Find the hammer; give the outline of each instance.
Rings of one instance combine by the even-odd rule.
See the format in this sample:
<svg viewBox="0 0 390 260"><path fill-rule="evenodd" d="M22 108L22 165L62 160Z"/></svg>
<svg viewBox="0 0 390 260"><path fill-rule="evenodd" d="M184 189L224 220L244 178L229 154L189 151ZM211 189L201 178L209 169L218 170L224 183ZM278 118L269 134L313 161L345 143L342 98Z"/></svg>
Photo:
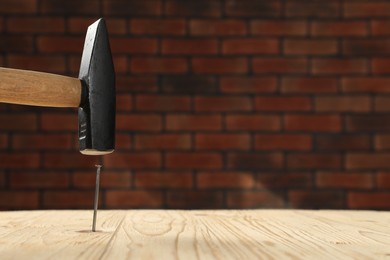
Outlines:
<svg viewBox="0 0 390 260"><path fill-rule="evenodd" d="M4 68L0 68L0 102L27 105L53 107L78 107L78 129L80 152L86 155L101 155L113 153L115 144L115 115L116 107L115 84L115 74L105 21L100 19L88 27L86 35L78 79L54 74ZM96 222L99 188L100 165L98 165L96 180L94 208L92 231L96 232Z"/></svg>
<svg viewBox="0 0 390 260"><path fill-rule="evenodd" d="M78 78L73 78L54 74L5 68L0 68L0 102L16 104L51 107L78 107L78 131L80 150L81 153L87 155L101 155L113 153L115 144L115 114L116 108L115 85L115 74L106 26L104 19L100 19L88 27L84 45Z"/></svg>

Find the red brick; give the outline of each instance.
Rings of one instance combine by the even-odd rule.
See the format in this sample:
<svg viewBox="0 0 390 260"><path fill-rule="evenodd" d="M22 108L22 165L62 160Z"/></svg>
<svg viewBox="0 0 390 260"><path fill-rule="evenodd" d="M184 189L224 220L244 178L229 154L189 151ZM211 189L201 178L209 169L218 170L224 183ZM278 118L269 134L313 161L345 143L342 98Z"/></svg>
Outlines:
<svg viewBox="0 0 390 260"><path fill-rule="evenodd" d="M110 171L106 171L103 166L100 180L100 184L101 188L129 188L131 185L131 175L130 171L122 171L116 172ZM94 189L96 182L96 175L93 171L83 172L77 172L72 173L72 186L83 189Z"/></svg>
<svg viewBox="0 0 390 260"><path fill-rule="evenodd" d="M342 123L340 115L323 115L317 114L319 115L286 115L284 119L285 123L285 129L289 131L295 131L316 132L336 132L340 131L342 127Z"/></svg>
<svg viewBox="0 0 390 260"><path fill-rule="evenodd" d="M277 40L271 39L251 39L247 38L245 39L227 39L222 42L222 52L227 55L234 54L232 55L239 54L249 54L253 55L258 54L275 54L279 52L279 44Z"/></svg>
<svg viewBox="0 0 390 260"><path fill-rule="evenodd" d="M183 58L177 58L155 57L145 57L141 58L132 58L130 64L132 73L155 73L174 74L183 73L187 72L188 68L187 61Z"/></svg>
<svg viewBox="0 0 390 260"><path fill-rule="evenodd" d="M8 147L8 135L6 134L0 134L0 149L3 149Z"/></svg>
<svg viewBox="0 0 390 260"><path fill-rule="evenodd" d="M255 102L255 109L258 111L306 111L311 110L312 105L311 104L312 102L310 98L304 97L284 96L280 97L280 96L261 97L256 97Z"/></svg>
<svg viewBox="0 0 390 260"><path fill-rule="evenodd" d="M247 59L243 58L229 58L223 57L225 58L193 58L192 63L193 72L201 74L243 74L247 72L248 68L248 63Z"/></svg>
<svg viewBox="0 0 390 260"><path fill-rule="evenodd" d="M75 17L70 17L72 18L68 18L67 29L69 32L74 33L78 33L85 34L89 25L91 25L96 20L95 18ZM109 33L109 35L122 34L126 34L127 30L126 20L125 19L115 18L105 18L107 29Z"/></svg>
<svg viewBox="0 0 390 260"><path fill-rule="evenodd" d="M138 114L126 115L120 114L116 116L117 120L117 126L116 124L117 129L131 131L157 131L161 130L162 126L162 122L161 117L162 116L150 114Z"/></svg>
<svg viewBox="0 0 390 260"><path fill-rule="evenodd" d="M243 0L239 1L231 0L227 0L225 4L225 12L227 16L248 17L279 17L282 11L282 6L280 1L261 1Z"/></svg>
<svg viewBox="0 0 390 260"><path fill-rule="evenodd" d="M187 189L192 188L193 184L192 181L193 177L191 172L137 172L135 176L135 185L137 188L152 189L173 189L177 188L182 189Z"/></svg>
<svg viewBox="0 0 390 260"><path fill-rule="evenodd" d="M236 150L248 150L250 147L250 136L247 134L196 134L195 139L195 145L197 149L202 150L231 150L229 149Z"/></svg>
<svg viewBox="0 0 390 260"><path fill-rule="evenodd" d="M371 109L371 98L368 96L325 96L321 97L315 97L315 107L316 111L325 112L369 112Z"/></svg>
<svg viewBox="0 0 390 260"><path fill-rule="evenodd" d="M127 190L110 190L106 192L105 200L105 204L107 208L121 208L125 209L132 208L161 208L163 201L163 196L161 192L153 191L145 191L137 190L133 191Z"/></svg>
<svg viewBox="0 0 390 260"><path fill-rule="evenodd" d="M67 31L73 33L85 33L88 26L92 24L92 23L97 20L93 18L75 17L72 17L67 19Z"/></svg>
<svg viewBox="0 0 390 260"><path fill-rule="evenodd" d="M66 69L66 66L64 57L57 56L27 55L7 55L7 64L9 67L22 69L40 71L44 72L57 73L61 73L63 74Z"/></svg>
<svg viewBox="0 0 390 260"><path fill-rule="evenodd" d="M119 91L133 92L142 93L146 93L157 92L157 77L155 76L138 76L132 75L130 76L121 76L117 77L116 82L116 86Z"/></svg>
<svg viewBox="0 0 390 260"><path fill-rule="evenodd" d="M317 135L316 138L315 147L319 150L335 151L336 150L367 150L371 148L371 144L370 137L367 135L358 134L360 135L342 134L332 134L330 135Z"/></svg>
<svg viewBox="0 0 390 260"><path fill-rule="evenodd" d="M390 173L388 172L379 172L378 174L377 172L376 179L377 187L380 189L390 189Z"/></svg>
<svg viewBox="0 0 390 260"><path fill-rule="evenodd" d="M275 172L267 173L261 172L257 174L256 184L256 188L261 189L280 189L303 188L308 188L312 187L312 174L309 172L287 172L283 171L279 173Z"/></svg>
<svg viewBox="0 0 390 260"><path fill-rule="evenodd" d="M203 55L210 54L216 54L218 51L218 44L217 40L211 39L167 39L162 41L162 54L179 54L188 55L205 54Z"/></svg>
<svg viewBox="0 0 390 260"><path fill-rule="evenodd" d="M308 28L306 21L284 20L253 20L250 24L250 30L252 35L271 36L302 36L307 34Z"/></svg>
<svg viewBox="0 0 390 260"><path fill-rule="evenodd" d="M21 13L23 14L34 13L37 11L37 0L4 0L0 2L0 9L2 13L12 14Z"/></svg>
<svg viewBox="0 0 390 260"><path fill-rule="evenodd" d="M371 23L371 33L376 36L385 36L390 35L390 21L388 20L372 20Z"/></svg>
<svg viewBox="0 0 390 260"><path fill-rule="evenodd" d="M390 148L390 135L388 134L376 134L375 137L374 142L376 151L377 150L389 150Z"/></svg>
<svg viewBox="0 0 390 260"><path fill-rule="evenodd" d="M223 194L218 191L194 191L188 190L190 191L180 191L168 192L167 199L168 208L181 209L214 209L223 208Z"/></svg>
<svg viewBox="0 0 390 260"><path fill-rule="evenodd" d="M71 36L39 36L37 39L37 47L40 53L74 53L81 54L83 49L84 41L85 40L81 37Z"/></svg>
<svg viewBox="0 0 390 260"><path fill-rule="evenodd" d="M320 75L332 74L335 75L358 74L364 74L368 72L368 62L364 59L357 59L353 58L343 59L335 59L314 59L312 65L312 70L313 74Z"/></svg>
<svg viewBox="0 0 390 260"><path fill-rule="evenodd" d="M371 2L373 3L367 2L359 2L349 1L351 2L346 2L344 5L344 15L347 17L353 17L357 18L364 17L387 17L389 16L390 8L390 4L385 2Z"/></svg>
<svg viewBox="0 0 390 260"><path fill-rule="evenodd" d="M166 119L166 126L167 130L181 130L194 131L209 130L213 131L217 130L221 130L222 126L222 121L221 116L217 115L193 115L187 114L189 115L168 115Z"/></svg>
<svg viewBox="0 0 390 260"><path fill-rule="evenodd" d="M368 33L368 25L366 22L358 21L314 21L311 26L311 34L317 36L339 36L343 37L356 36L366 36Z"/></svg>
<svg viewBox="0 0 390 260"><path fill-rule="evenodd" d="M328 77L287 77L282 79L282 92L287 93L336 93L338 90L338 82L336 78Z"/></svg>
<svg viewBox="0 0 390 260"><path fill-rule="evenodd" d="M347 129L351 132L377 132L390 131L390 116L387 114L358 114L356 115L352 115L347 117L346 120L346 125Z"/></svg>
<svg viewBox="0 0 390 260"><path fill-rule="evenodd" d="M369 189L373 188L374 184L373 178L373 174L369 173L365 173L333 172L318 172L316 175L316 183L317 187L321 188L354 189Z"/></svg>
<svg viewBox="0 0 390 260"><path fill-rule="evenodd" d="M32 36L18 35L11 35L3 34L2 39L0 42L0 48L4 54L5 53L9 54L12 53L32 53L34 50L34 41Z"/></svg>
<svg viewBox="0 0 390 260"><path fill-rule="evenodd" d="M65 26L64 19L60 18L50 17L10 17L7 22L7 30L14 33L57 33L64 32Z"/></svg>
<svg viewBox="0 0 390 260"><path fill-rule="evenodd" d="M109 35L113 35L118 34L123 35L127 33L127 28L126 19L116 18L106 18L106 24Z"/></svg>
<svg viewBox="0 0 390 260"><path fill-rule="evenodd" d="M75 77L77 76L80 69L81 58L80 55L68 55L67 59L66 60L68 64L68 68L71 73L75 73L73 75L69 75Z"/></svg>
<svg viewBox="0 0 390 260"><path fill-rule="evenodd" d="M390 92L390 88L388 87L390 84L390 79L385 77L346 77L341 80L342 85L342 89L344 92L355 93L388 93Z"/></svg>
<svg viewBox="0 0 390 260"><path fill-rule="evenodd" d="M55 131L61 131L69 130L76 131L78 128L78 121L77 114L74 113L72 114L45 113L46 114L41 114L40 126L42 130Z"/></svg>
<svg viewBox="0 0 390 260"><path fill-rule="evenodd" d="M187 111L191 110L191 99L187 96L177 96L169 95L165 96L159 95L137 95L136 98L136 109L139 111L154 111L158 112L165 111Z"/></svg>
<svg viewBox="0 0 390 260"><path fill-rule="evenodd" d="M162 89L164 93L185 94L196 94L217 93L217 81L215 77L211 76L187 75L169 75L162 77Z"/></svg>
<svg viewBox="0 0 390 260"><path fill-rule="evenodd" d="M55 152L57 153L47 153L43 155L42 163L45 168L50 169L63 169L84 168L91 169L97 162L97 158L94 156L85 156L81 154L75 153Z"/></svg>
<svg viewBox="0 0 390 260"><path fill-rule="evenodd" d="M124 112L131 111L133 107L133 96L131 95L119 94L121 95L116 95L116 110L119 111Z"/></svg>
<svg viewBox="0 0 390 260"><path fill-rule="evenodd" d="M116 55L112 57L116 74L123 74L127 72L128 70L128 59L126 55ZM80 62L77 62L74 67L74 71L77 72L79 71L79 66ZM78 57L76 58L80 58L82 57Z"/></svg>
<svg viewBox="0 0 390 260"><path fill-rule="evenodd" d="M246 26L245 21L241 20L231 19L221 19L217 20L203 19L194 19L189 22L190 34L200 36L206 35L213 36L227 36L246 35Z"/></svg>
<svg viewBox="0 0 390 260"><path fill-rule="evenodd" d="M196 179L197 183L197 187L201 189L250 189L254 187L255 181L253 173L247 172L199 172Z"/></svg>
<svg viewBox="0 0 390 260"><path fill-rule="evenodd" d="M287 158L287 164L290 169L335 169L340 168L342 163L341 160L341 156L337 154L315 154L309 153L311 154L304 153L306 154L289 154Z"/></svg>
<svg viewBox="0 0 390 260"><path fill-rule="evenodd" d="M149 15L160 15L162 12L162 5L161 1L157 0L140 1L136 0L103 0L101 4L102 4L103 14L106 15L122 15L126 16Z"/></svg>
<svg viewBox="0 0 390 260"><path fill-rule="evenodd" d="M128 169L155 169L161 167L161 155L157 152L116 152L104 157L104 164L108 168L121 169L119 168Z"/></svg>
<svg viewBox="0 0 390 260"><path fill-rule="evenodd" d="M244 77L220 77L220 87L222 92L231 93L271 93L276 92L277 82L275 78L271 77Z"/></svg>
<svg viewBox="0 0 390 260"><path fill-rule="evenodd" d="M261 73L268 74L272 73L279 74L302 73L306 73L308 70L308 63L307 59L301 58L282 58L254 58L252 63L253 67L253 71L256 73Z"/></svg>
<svg viewBox="0 0 390 260"><path fill-rule="evenodd" d="M39 205L39 195L37 191L0 191L0 207L2 210L17 209L38 209Z"/></svg>
<svg viewBox="0 0 390 260"><path fill-rule="evenodd" d="M288 196L289 206L293 208L316 209L321 209L325 208L330 209L340 209L345 208L344 193L340 191L333 191L301 190L292 190L288 192Z"/></svg>
<svg viewBox="0 0 390 260"><path fill-rule="evenodd" d="M186 32L186 21L183 19L132 19L130 23L130 29L131 33L135 34L139 34L146 35L144 34L157 35L184 35Z"/></svg>
<svg viewBox="0 0 390 260"><path fill-rule="evenodd" d="M279 130L281 127L281 121L279 116L269 115L262 115L228 115L226 118L226 126L228 130L241 130L254 131L258 130L273 131Z"/></svg>
<svg viewBox="0 0 390 260"><path fill-rule="evenodd" d="M0 161L0 169L31 169L38 168L40 164L40 156L38 153L14 152L12 153L0 153L1 160Z"/></svg>
<svg viewBox="0 0 390 260"><path fill-rule="evenodd" d="M69 177L67 173L51 172L39 173L41 172L13 172L9 175L10 177L9 183L12 189L21 189L26 188L24 189L32 188L36 189L43 188L67 188L69 185Z"/></svg>
<svg viewBox="0 0 390 260"><path fill-rule="evenodd" d="M1 130L4 131L12 131L16 130L27 131L36 130L37 128L37 117L35 114L31 113L22 113L20 114L0 114L0 120Z"/></svg>
<svg viewBox="0 0 390 260"><path fill-rule="evenodd" d="M363 170L368 169L373 169L390 168L390 154L386 153L370 153L366 152L368 153L355 153L347 154L346 161L346 165L347 169L359 169Z"/></svg>
<svg viewBox="0 0 390 260"><path fill-rule="evenodd" d="M208 0L186 1L182 1L168 0L165 4L165 14L171 16L182 16L189 17L193 16L202 17L220 17L222 10L222 2L218 0Z"/></svg>
<svg viewBox="0 0 390 260"><path fill-rule="evenodd" d="M207 97L201 96L203 97L195 97L195 111L205 111L209 112L216 111L224 112L235 111L248 111L252 110L252 103L250 98L246 97L228 97L224 96L212 97Z"/></svg>
<svg viewBox="0 0 390 260"><path fill-rule="evenodd" d="M68 208L77 209L82 209L90 207L93 203L94 195L92 191L45 191L43 194L43 207L47 209L70 209Z"/></svg>
<svg viewBox="0 0 390 260"><path fill-rule="evenodd" d="M361 38L357 39L348 39L343 41L343 54L350 55L362 56L365 55L386 55L390 54L390 40L386 39L367 38L359 39Z"/></svg>
<svg viewBox="0 0 390 260"><path fill-rule="evenodd" d="M135 145L136 149L140 150L147 149L155 149L178 150L187 150L191 148L191 136L188 134L161 134L155 135L148 135L144 134L135 136Z"/></svg>
<svg viewBox="0 0 390 260"><path fill-rule="evenodd" d="M371 65L372 71L375 74L389 74L390 72L390 59L386 58L373 58L372 61Z"/></svg>
<svg viewBox="0 0 390 260"><path fill-rule="evenodd" d="M40 13L58 14L59 15L69 14L73 15L80 14L91 14L91 15L99 13L99 2L92 0L85 0L81 2L77 0L70 0L66 1L58 0L39 0Z"/></svg>
<svg viewBox="0 0 390 260"><path fill-rule="evenodd" d="M12 148L17 149L26 150L24 149L33 150L64 150L68 149L72 147L72 143L73 135L67 134L51 134L45 133L47 134L16 134L12 135Z"/></svg>
<svg viewBox="0 0 390 260"><path fill-rule="evenodd" d="M390 208L390 193L388 192L373 192L369 193L365 192L349 192L347 197L348 201L348 208L357 209L368 209L385 210L389 210Z"/></svg>
<svg viewBox="0 0 390 260"><path fill-rule="evenodd" d="M223 163L222 159L222 155L215 153L201 153L197 152L197 153L192 152L190 153L166 153L165 166L170 169L218 169L222 168Z"/></svg>
<svg viewBox="0 0 390 260"><path fill-rule="evenodd" d="M314 1L310 2L293 0L294 1L287 1L285 8L287 17L307 17L305 18L311 17L316 19L321 18L338 17L340 14L340 4L335 1Z"/></svg>
<svg viewBox="0 0 390 260"><path fill-rule="evenodd" d="M308 150L312 149L312 137L308 135L298 134L269 134L267 135L263 134L259 134L255 136L255 148L259 150L294 150L292 151L301 150Z"/></svg>
<svg viewBox="0 0 390 260"><path fill-rule="evenodd" d="M283 46L285 54L292 55L334 55L338 53L338 44L336 40L320 39L286 39Z"/></svg>
<svg viewBox="0 0 390 260"><path fill-rule="evenodd" d="M262 191L256 191L236 192L232 191L227 193L227 208L234 208L245 209L252 208L256 209L261 208L283 208L285 205L284 196L278 192Z"/></svg>
<svg viewBox="0 0 390 260"><path fill-rule="evenodd" d="M115 138L115 145L116 149L128 149L132 148L132 140L130 134L131 133L123 134L116 133Z"/></svg>
<svg viewBox="0 0 390 260"><path fill-rule="evenodd" d="M249 170L270 169L281 169L284 165L284 158L283 154L279 153L232 153L228 155L228 169L245 170Z"/></svg>
<svg viewBox="0 0 390 260"><path fill-rule="evenodd" d="M112 53L117 54L153 54L157 52L157 43L156 39L148 38L113 38L111 39L110 40L110 44L112 52Z"/></svg>

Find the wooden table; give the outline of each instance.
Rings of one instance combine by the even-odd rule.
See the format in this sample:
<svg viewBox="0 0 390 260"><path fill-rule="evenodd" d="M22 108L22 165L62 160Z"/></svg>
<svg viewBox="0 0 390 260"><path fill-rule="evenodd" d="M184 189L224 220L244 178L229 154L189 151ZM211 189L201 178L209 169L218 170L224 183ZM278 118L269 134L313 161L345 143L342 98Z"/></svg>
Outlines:
<svg viewBox="0 0 390 260"><path fill-rule="evenodd" d="M178 259L319 259L377 259L390 258L390 212L356 211L319 211L285 210L198 211L148 210L109 211L99 210L98 215L97 228L99 232L91 233L92 211L36 211L0 212L0 259Z"/></svg>

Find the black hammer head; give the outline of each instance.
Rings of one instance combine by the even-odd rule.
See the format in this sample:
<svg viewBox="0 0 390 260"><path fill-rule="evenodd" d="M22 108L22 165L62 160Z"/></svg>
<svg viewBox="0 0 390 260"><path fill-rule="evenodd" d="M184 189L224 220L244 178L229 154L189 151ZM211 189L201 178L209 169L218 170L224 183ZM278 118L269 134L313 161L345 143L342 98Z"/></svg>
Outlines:
<svg viewBox="0 0 390 260"><path fill-rule="evenodd" d="M83 86L83 95L79 110L79 135L80 153L88 155L102 155L110 153L114 151L115 139L115 114L116 108L115 85L115 74L105 21L101 19L89 26L85 40L79 74L79 78L82 82Z"/></svg>

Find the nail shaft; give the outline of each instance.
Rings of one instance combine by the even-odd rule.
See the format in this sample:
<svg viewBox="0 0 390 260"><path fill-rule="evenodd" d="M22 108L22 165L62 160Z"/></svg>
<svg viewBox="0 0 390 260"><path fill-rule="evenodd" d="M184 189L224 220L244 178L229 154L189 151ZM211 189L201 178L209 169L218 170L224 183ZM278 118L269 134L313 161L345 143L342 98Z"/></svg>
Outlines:
<svg viewBox="0 0 390 260"><path fill-rule="evenodd" d="M92 230L94 233L96 230L96 224L97 212L99 196L100 177L100 174L102 165L96 165L97 169L96 178L95 192L94 207L93 221Z"/></svg>

